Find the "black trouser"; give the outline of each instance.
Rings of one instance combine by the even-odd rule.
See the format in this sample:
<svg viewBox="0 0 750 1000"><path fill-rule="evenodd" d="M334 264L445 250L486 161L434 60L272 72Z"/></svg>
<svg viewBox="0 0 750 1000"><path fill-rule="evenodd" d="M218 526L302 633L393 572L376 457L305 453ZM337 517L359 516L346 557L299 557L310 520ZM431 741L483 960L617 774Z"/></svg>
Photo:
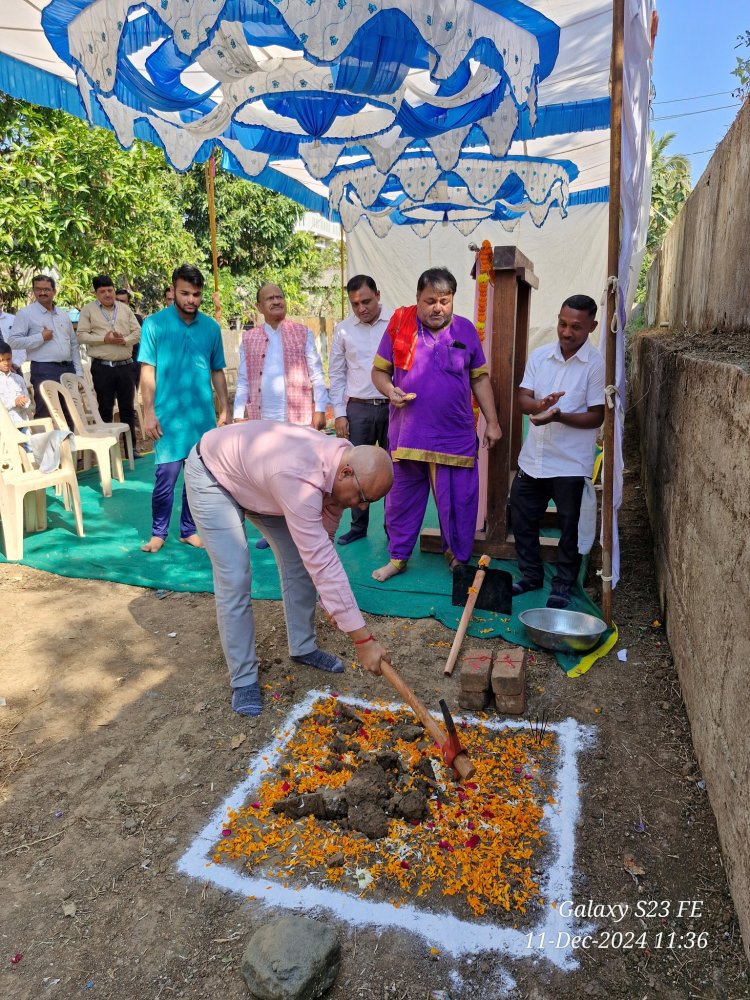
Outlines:
<svg viewBox="0 0 750 1000"><path fill-rule="evenodd" d="M580 476L534 479L519 469L511 487L510 498L512 530L514 535L518 563L524 580L533 583L541 583L543 576L543 567L539 537L540 525L550 499L554 500L557 510L557 520L561 533L557 553L557 566L552 585L575 585L581 565L581 557L578 551L578 529L581 501L584 485L584 477Z"/></svg>
<svg viewBox="0 0 750 1000"><path fill-rule="evenodd" d="M388 424L389 406L387 401L375 404L349 400L347 404L347 418L349 422L349 439L352 446L367 445L378 445L387 451L388 443ZM363 510L358 507L351 508L351 530L357 533L366 534L369 523L369 506Z"/></svg>
<svg viewBox="0 0 750 1000"><path fill-rule="evenodd" d="M62 375L66 373L76 374L73 362L43 362L31 361L30 370L30 381L34 392L35 418L42 418L49 417L49 411L42 397L39 387L44 381L52 381L60 383ZM74 426L66 409L66 416L70 427Z"/></svg>
<svg viewBox="0 0 750 1000"><path fill-rule="evenodd" d="M107 423L112 422L115 399L119 410L120 421L126 423L130 426L134 450L137 445L134 399L135 389L135 365L132 361L112 366L108 365L97 359L92 359L91 372L101 417Z"/></svg>

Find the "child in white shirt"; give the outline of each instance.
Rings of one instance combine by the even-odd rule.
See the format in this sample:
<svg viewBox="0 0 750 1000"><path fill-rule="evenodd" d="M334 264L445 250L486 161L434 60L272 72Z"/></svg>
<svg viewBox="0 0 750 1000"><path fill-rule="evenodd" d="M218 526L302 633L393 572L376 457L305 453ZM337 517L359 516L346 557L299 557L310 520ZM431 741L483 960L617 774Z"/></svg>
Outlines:
<svg viewBox="0 0 750 1000"><path fill-rule="evenodd" d="M30 401L23 378L12 370L12 348L6 343L0 340L0 400L7 409L14 424L18 424L31 418Z"/></svg>

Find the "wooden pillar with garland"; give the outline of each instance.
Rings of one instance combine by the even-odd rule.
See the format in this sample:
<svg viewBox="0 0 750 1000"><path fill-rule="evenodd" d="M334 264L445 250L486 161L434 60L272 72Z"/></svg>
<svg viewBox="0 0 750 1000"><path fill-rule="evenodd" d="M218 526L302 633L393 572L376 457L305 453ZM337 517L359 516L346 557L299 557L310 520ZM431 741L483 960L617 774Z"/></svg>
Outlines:
<svg viewBox="0 0 750 1000"><path fill-rule="evenodd" d="M480 470L480 495L486 496L486 520L484 529L476 532L474 550L476 554L485 553L495 558L515 559L515 547L510 525L508 499L522 443L523 418L515 403L515 389L521 381L527 358L531 291L540 285L532 262L515 246L493 246L486 240L477 254L473 274L478 284L476 324L489 366L491 384L503 437L488 454L486 475ZM441 552L440 531L427 529L422 532L420 546L423 551ZM556 540L541 538L544 560L554 560L556 556ZM488 311L489 287L493 288L492 309Z"/></svg>

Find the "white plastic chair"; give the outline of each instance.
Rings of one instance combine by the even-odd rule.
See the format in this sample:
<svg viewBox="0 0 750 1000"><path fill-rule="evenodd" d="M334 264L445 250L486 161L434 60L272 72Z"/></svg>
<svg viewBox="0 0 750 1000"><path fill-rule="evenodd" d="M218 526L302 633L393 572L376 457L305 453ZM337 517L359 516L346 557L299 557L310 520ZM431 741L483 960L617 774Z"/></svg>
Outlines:
<svg viewBox="0 0 750 1000"><path fill-rule="evenodd" d="M3 530L5 554L8 560L19 560L23 558L24 521L29 531L45 530L47 526L46 501L46 489L53 487L63 492L67 510L72 505L78 537L84 536L79 489L69 441L61 442L59 467L50 473L42 473L35 467L32 455L24 448L29 438L19 428L52 432L54 423L48 419L37 419L14 424L6 408L0 402L0 518Z"/></svg>
<svg viewBox="0 0 750 1000"><path fill-rule="evenodd" d="M90 432L103 432L113 434L117 437L124 436L125 446L131 472L135 468L132 436L129 425L123 422L104 422L99 411L97 398L94 390L87 379L70 373L64 373L61 377L61 384L70 394L78 410L79 414L85 422Z"/></svg>
<svg viewBox="0 0 750 1000"><path fill-rule="evenodd" d="M85 451L93 452L98 466L103 496L108 497L112 496L112 475L120 482L124 482L124 476L118 436L111 432L94 430L87 425L81 416L69 392L59 383L52 381L45 381L40 384L41 395L47 405L52 420L57 430L73 430L72 448L78 452ZM70 426L66 417L66 408L73 426Z"/></svg>

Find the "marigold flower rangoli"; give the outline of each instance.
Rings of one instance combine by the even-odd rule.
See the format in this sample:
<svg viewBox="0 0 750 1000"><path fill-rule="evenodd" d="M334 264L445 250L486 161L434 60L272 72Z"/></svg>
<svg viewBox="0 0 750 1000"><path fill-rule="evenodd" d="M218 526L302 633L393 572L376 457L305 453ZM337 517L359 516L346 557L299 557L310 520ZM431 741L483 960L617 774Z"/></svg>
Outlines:
<svg viewBox="0 0 750 1000"><path fill-rule="evenodd" d="M499 731L480 724L460 728L461 739L478 771L474 779L461 787L441 760L439 748L415 727L411 712L378 706L353 708L335 697L321 698L288 739L282 761L266 769L260 783L242 809L230 811L213 855L214 863L242 862L257 875L286 885L331 884L356 896L378 898L397 907L423 897L433 908L445 906L458 917L518 915L542 904L537 872L542 871L545 851L544 809L555 802L553 778L557 748L554 730L539 741L529 729L511 728ZM359 773L379 776L379 768L387 772L387 783L377 784L383 828L372 839L352 827L350 780ZM406 806L417 806L420 819L411 818Z"/></svg>

